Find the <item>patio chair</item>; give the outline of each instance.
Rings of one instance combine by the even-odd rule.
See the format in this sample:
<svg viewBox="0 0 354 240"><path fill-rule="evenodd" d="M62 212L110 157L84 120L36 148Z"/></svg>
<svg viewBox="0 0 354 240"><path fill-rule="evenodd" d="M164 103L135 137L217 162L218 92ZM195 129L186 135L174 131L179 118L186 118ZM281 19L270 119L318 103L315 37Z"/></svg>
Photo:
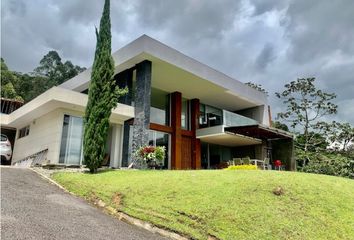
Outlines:
<svg viewBox="0 0 354 240"><path fill-rule="evenodd" d="M250 157L244 157L246 158L242 158L243 164L246 165L250 165Z"/></svg>
<svg viewBox="0 0 354 240"><path fill-rule="evenodd" d="M265 159L264 157L263 166L264 171L265 169L269 170L270 166L270 159L266 157Z"/></svg>
<svg viewBox="0 0 354 240"><path fill-rule="evenodd" d="M242 161L241 158L233 158L234 165L242 165Z"/></svg>

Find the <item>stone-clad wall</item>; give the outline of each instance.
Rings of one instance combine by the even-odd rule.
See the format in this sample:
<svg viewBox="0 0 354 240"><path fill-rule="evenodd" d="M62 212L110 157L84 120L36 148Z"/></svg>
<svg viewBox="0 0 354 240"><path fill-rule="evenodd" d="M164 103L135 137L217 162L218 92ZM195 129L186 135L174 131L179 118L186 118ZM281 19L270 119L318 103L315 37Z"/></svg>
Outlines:
<svg viewBox="0 0 354 240"><path fill-rule="evenodd" d="M135 117L133 126L132 147L132 160L136 162L135 160L134 154L139 147L146 145L148 145L149 129L150 122L151 90L151 62L146 60L136 65L136 81L135 104ZM139 164L136 166L139 167Z"/></svg>

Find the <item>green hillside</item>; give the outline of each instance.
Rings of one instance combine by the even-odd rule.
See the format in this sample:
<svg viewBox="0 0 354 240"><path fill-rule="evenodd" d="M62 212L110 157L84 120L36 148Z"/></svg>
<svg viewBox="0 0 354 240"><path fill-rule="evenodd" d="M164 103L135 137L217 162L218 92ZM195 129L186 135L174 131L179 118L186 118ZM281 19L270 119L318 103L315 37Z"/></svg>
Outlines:
<svg viewBox="0 0 354 240"><path fill-rule="evenodd" d="M221 239L354 239L354 181L344 178L321 175L291 172L267 171L227 171L223 170L183 171L122 171L103 172L95 175L76 173L56 173L53 178L72 192L89 200L98 198L113 207L132 216L148 221L158 226L169 229L196 239L207 239L209 235Z"/></svg>

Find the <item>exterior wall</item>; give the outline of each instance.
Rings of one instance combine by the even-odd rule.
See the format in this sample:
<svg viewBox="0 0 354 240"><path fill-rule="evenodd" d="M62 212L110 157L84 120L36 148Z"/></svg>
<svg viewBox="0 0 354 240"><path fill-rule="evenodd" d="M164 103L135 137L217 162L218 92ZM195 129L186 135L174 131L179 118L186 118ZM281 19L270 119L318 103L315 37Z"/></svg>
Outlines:
<svg viewBox="0 0 354 240"><path fill-rule="evenodd" d="M19 128L18 128L14 147L13 158L12 164L18 161L43 150L48 149L47 159L52 163L56 163L58 162L60 146L61 135L63 120L62 116L62 111L58 109L47 114ZM18 139L18 133L21 128L26 126L30 125L29 135L22 138Z"/></svg>
<svg viewBox="0 0 354 240"><path fill-rule="evenodd" d="M47 161L53 164L59 164L59 157L61 142L64 115L66 114L79 117L83 117L84 113L81 111L75 111L73 110L60 108L48 113L29 123L24 125L17 130L16 139L14 147L12 164L40 151L48 149L47 157ZM111 119L112 130L111 147L110 153L111 155L111 160L110 167L119 167L121 164L122 155L121 151L123 138L122 124L118 121ZM30 124L30 131L28 136L18 139L18 130Z"/></svg>
<svg viewBox="0 0 354 240"><path fill-rule="evenodd" d="M273 153L272 151L273 159L274 160L281 160L282 164L285 165L286 170L295 171L296 169L294 157L294 147L293 143L294 144L292 139L288 140L280 140L272 141L272 145Z"/></svg>
<svg viewBox="0 0 354 240"><path fill-rule="evenodd" d="M268 110L268 106L264 105L260 105L262 106L259 106L242 110L238 111L236 111L236 113L244 116L255 120L259 122L261 124L268 126L270 126L269 119Z"/></svg>

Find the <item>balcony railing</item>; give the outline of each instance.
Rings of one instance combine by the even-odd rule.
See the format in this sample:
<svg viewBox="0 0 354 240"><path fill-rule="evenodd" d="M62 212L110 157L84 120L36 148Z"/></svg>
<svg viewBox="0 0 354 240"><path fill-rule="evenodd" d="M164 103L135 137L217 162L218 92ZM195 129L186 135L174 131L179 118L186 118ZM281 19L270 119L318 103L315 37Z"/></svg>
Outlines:
<svg viewBox="0 0 354 240"><path fill-rule="evenodd" d="M255 125L259 123L255 120L235 113L225 110L220 111L222 112L214 113L209 113L203 116L201 116L200 121L200 128L212 127L215 126L224 125L228 127L242 126L251 125Z"/></svg>
<svg viewBox="0 0 354 240"><path fill-rule="evenodd" d="M240 126L255 125L259 123L255 120L238 114L224 110L223 111L223 125L230 127Z"/></svg>

